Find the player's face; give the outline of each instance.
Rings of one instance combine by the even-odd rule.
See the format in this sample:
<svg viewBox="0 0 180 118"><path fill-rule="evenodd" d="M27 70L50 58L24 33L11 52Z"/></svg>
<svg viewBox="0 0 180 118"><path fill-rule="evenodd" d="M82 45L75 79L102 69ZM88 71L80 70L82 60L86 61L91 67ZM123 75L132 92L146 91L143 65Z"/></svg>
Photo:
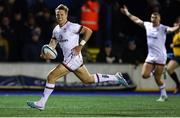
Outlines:
<svg viewBox="0 0 180 118"><path fill-rule="evenodd" d="M154 24L159 24L160 22L160 17L161 16L157 15L152 14L151 17L151 22Z"/></svg>
<svg viewBox="0 0 180 118"><path fill-rule="evenodd" d="M56 18L59 24L59 25L63 26L67 21L67 13L63 10L56 10Z"/></svg>

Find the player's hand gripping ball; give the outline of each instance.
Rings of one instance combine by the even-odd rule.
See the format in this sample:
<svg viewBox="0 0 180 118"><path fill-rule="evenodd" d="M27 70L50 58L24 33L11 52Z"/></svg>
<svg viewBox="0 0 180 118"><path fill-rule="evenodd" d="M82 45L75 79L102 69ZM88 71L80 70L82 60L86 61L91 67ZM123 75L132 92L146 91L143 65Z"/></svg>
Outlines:
<svg viewBox="0 0 180 118"><path fill-rule="evenodd" d="M57 53L56 49L54 49L47 44L43 46L41 50L41 54L42 54L49 58L50 59L55 59L57 57Z"/></svg>

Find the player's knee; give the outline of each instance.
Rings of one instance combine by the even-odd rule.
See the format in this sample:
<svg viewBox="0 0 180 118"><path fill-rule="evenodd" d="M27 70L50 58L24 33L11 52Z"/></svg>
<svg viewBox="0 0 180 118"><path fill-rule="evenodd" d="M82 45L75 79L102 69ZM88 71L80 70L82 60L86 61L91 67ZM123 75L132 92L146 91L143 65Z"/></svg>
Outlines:
<svg viewBox="0 0 180 118"><path fill-rule="evenodd" d="M47 81L50 83L55 83L56 79L55 81L55 78L52 73L50 73L47 78Z"/></svg>
<svg viewBox="0 0 180 118"><path fill-rule="evenodd" d="M168 74L172 74L174 71L172 69L168 68L167 69Z"/></svg>
<svg viewBox="0 0 180 118"><path fill-rule="evenodd" d="M143 74L141 75L143 79L146 79L150 77L151 76L147 74Z"/></svg>

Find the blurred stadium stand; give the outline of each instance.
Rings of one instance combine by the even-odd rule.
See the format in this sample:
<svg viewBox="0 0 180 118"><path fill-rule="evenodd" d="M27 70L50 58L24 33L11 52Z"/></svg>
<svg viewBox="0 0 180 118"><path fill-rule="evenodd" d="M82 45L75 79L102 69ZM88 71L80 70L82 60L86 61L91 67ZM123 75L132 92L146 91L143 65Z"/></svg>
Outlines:
<svg viewBox="0 0 180 118"><path fill-rule="evenodd" d="M0 58L0 61L13 62L45 62L36 56L41 49L37 47L40 47L44 44L48 43L51 37L52 30L56 24L54 10L56 6L62 3L67 5L70 9L69 16L69 21L80 23L81 6L83 5L86 0L53 0L53 2L50 0L20 0L22 1L14 0L0 0L0 35L3 39L7 40L6 47L8 46L9 50L6 54L6 58ZM176 17L180 15L179 10L180 12L180 4L179 0L140 0L136 1L128 0L120 1L122 0L97 0L100 4L99 21L99 31L98 41L101 45L98 47L91 47L87 42L87 48L90 50L99 48L100 49L104 47L107 40L112 42L112 50L121 63L123 63L122 57L124 49L128 47L128 40L132 37L136 37L135 41L140 58L138 61L142 63L147 54L146 43L145 31L141 28L134 24L123 15L120 12L119 8L124 4L126 4L131 12L139 17L143 20L149 20L149 16L151 12L157 10L161 13L162 17L162 23L167 25L172 26L174 21ZM169 46L172 36L168 34L167 47L169 53L171 50ZM5 54L3 48L5 47L1 46L0 51L1 55ZM38 40L34 41L33 37L38 35ZM93 55L93 59L86 62L96 62ZM87 49L84 53L88 53ZM56 58L55 62L59 61ZM26 50L26 54L23 50ZM125 63L130 63L129 61ZM39 31L36 30L39 29Z"/></svg>

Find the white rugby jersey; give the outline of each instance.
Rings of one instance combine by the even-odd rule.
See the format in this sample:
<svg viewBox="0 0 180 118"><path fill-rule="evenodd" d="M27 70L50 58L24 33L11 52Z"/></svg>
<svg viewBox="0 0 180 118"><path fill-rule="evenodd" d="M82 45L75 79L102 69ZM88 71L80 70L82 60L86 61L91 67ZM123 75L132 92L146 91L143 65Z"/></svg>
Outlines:
<svg viewBox="0 0 180 118"><path fill-rule="evenodd" d="M168 26L163 25L161 24L157 27L153 27L153 24L150 22L144 22L144 24L146 31L147 38L148 52L148 57L151 57L153 59L154 57L155 61L159 59L158 58L166 60L167 55L166 54L166 46L165 48L166 35Z"/></svg>
<svg viewBox="0 0 180 118"><path fill-rule="evenodd" d="M74 47L79 45L79 34L82 27L82 26L76 23L73 23L68 21L65 25L61 27L58 25L54 28L52 36L52 38L56 39L62 50L64 57L64 59L66 59L72 54L72 50Z"/></svg>

